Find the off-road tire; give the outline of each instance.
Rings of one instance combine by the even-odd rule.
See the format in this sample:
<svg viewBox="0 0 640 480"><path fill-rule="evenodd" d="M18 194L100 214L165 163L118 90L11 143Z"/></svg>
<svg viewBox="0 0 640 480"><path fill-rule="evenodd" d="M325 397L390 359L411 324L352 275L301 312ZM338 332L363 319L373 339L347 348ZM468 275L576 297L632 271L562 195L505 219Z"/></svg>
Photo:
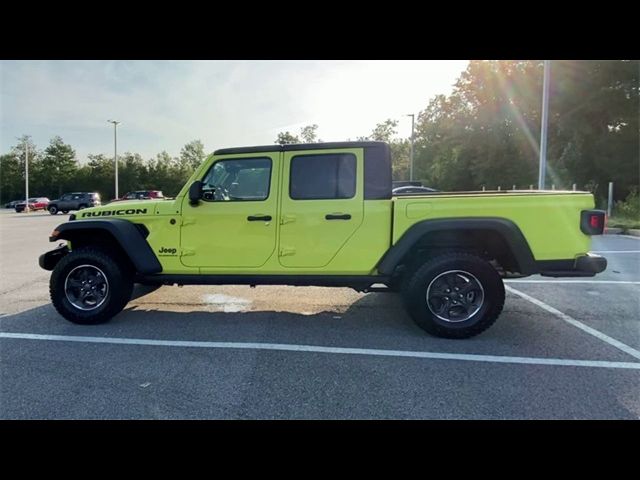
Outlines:
<svg viewBox="0 0 640 480"><path fill-rule="evenodd" d="M491 326L497 319L503 308L505 297L505 292L502 280L495 268L487 261L475 255L461 252L449 252L437 256L427 261L412 272L405 280L403 291L403 295L406 307L411 317L418 326L430 334L435 336L453 339L460 339L472 337L481 333ZM458 271L467 272L477 279L483 290L483 301L479 310L468 319L454 322L440 319L432 310L428 304L427 293L430 284L440 275L452 271Z"/></svg>
<svg viewBox="0 0 640 480"><path fill-rule="evenodd" d="M72 251L61 259L53 270L50 281L50 297L55 308L64 318L74 323L87 325L105 323L122 311L131 298L133 286L133 273L130 266L117 253L106 248L88 247L81 247ZM87 265L96 267L103 273L108 282L108 289L103 303L94 309L86 311L76 307L69 300L65 292L65 282L69 274L77 267Z"/></svg>
<svg viewBox="0 0 640 480"><path fill-rule="evenodd" d="M50 206L49 205L48 210L51 215L56 215L58 212L59 211L57 207L55 206Z"/></svg>

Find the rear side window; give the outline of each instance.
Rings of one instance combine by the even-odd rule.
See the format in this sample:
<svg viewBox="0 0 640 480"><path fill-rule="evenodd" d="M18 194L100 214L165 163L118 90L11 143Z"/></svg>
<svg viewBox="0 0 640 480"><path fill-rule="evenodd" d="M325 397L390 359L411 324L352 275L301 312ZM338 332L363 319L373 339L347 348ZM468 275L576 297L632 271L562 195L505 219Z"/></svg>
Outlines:
<svg viewBox="0 0 640 480"><path fill-rule="evenodd" d="M316 154L314 155L301 155L293 157L291 161L290 178L290 198L297 200L324 199L345 199L354 197L356 189L356 157L352 154Z"/></svg>

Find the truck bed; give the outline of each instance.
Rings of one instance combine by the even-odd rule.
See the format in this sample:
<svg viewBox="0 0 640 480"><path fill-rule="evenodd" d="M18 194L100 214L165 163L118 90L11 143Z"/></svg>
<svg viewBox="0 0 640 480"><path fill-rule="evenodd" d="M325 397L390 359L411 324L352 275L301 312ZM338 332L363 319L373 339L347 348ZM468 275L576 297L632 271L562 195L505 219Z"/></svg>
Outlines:
<svg viewBox="0 0 640 480"><path fill-rule="evenodd" d="M580 214L582 210L595 208L593 198L590 192L526 190L507 190L501 191L449 192L437 192L426 194L393 196L393 217L392 240L393 245L416 222L432 219L488 217L509 219L517 225L527 240L536 260L545 260L573 258L578 254L586 254L590 248L590 237L579 232Z"/></svg>

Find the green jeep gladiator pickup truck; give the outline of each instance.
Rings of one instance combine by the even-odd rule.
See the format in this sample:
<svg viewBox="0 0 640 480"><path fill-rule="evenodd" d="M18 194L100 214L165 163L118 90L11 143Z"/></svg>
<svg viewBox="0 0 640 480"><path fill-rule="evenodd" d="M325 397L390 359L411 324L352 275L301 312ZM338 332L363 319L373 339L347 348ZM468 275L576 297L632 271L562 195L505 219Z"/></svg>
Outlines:
<svg viewBox="0 0 640 480"><path fill-rule="evenodd" d="M539 191L438 192L393 198L390 147L383 142L345 142L220 149L207 158L173 200L129 201L82 210L54 230L49 241L67 241L39 258L41 268L52 270L50 285L51 300L60 314L71 322L91 325L107 321L120 312L131 298L133 284L182 285L200 284L291 285L350 287L362 292L383 291L401 292L412 319L430 334L450 338L467 338L482 332L494 323L503 308L505 293L502 279L537 274L555 277L592 276L606 269L606 259L590 253L590 236L604 232L605 212L594 209L594 198L589 192Z"/></svg>

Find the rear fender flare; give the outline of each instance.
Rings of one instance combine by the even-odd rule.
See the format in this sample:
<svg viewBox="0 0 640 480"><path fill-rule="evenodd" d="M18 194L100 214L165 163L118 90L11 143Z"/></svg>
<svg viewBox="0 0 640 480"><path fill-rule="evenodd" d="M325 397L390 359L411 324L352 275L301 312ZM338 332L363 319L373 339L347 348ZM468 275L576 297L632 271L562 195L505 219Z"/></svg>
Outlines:
<svg viewBox="0 0 640 480"><path fill-rule="evenodd" d="M456 218L420 221L409 228L395 244L390 248L377 265L378 273L385 275L391 275L403 258L420 239L430 233L447 230L453 230L462 232L472 230L487 230L496 232L502 237L510 248L518 264L520 273L527 275L537 273L536 262L526 239L517 225L512 221L502 218L493 217L479 218Z"/></svg>

